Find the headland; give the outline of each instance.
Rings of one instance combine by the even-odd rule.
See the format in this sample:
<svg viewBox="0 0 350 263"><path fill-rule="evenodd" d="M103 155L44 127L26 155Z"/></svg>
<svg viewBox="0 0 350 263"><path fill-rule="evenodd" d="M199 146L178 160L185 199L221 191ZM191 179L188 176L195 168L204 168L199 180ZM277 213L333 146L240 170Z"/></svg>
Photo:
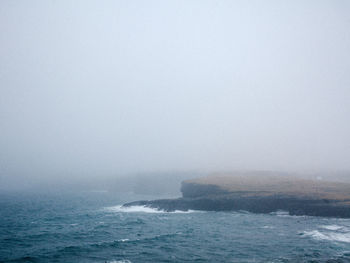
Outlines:
<svg viewBox="0 0 350 263"><path fill-rule="evenodd" d="M285 175L282 176L274 173L260 173L256 174L252 173L238 173L233 174L217 174L183 181L181 187L182 197L174 199L163 199L147 201L146 200L133 202L124 204L124 206L133 206L140 205L170 212L175 210L186 211L191 210L214 211L237 211L242 210L254 213L269 213L281 210L287 211L292 215L301 215L331 217L350 218L350 183L336 182L327 181L312 179L306 179Z"/></svg>

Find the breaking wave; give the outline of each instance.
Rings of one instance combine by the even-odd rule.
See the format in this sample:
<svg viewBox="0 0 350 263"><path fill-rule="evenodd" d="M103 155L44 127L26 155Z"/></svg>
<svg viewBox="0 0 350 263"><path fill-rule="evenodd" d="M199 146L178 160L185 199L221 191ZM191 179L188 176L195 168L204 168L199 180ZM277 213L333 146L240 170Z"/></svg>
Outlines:
<svg viewBox="0 0 350 263"><path fill-rule="evenodd" d="M325 229L334 231L339 230L344 228L344 226L334 225L324 225L320 227Z"/></svg>
<svg viewBox="0 0 350 263"><path fill-rule="evenodd" d="M116 205L118 206L105 207L104 211L105 210L110 212L114 212L133 213L189 213L198 212L194 210L183 211L179 210L177 210L169 212L162 210L156 209L158 208L153 208L145 206L133 206L125 207L121 205Z"/></svg>
<svg viewBox="0 0 350 263"><path fill-rule="evenodd" d="M320 229L316 230L306 231L302 232L302 236L303 235L311 237L316 240L326 240L330 241L341 242L350 243L350 230L349 228L345 226L335 225L322 225L321 224Z"/></svg>
<svg viewBox="0 0 350 263"><path fill-rule="evenodd" d="M303 234L307 236L311 236L313 238L317 240L324 240L333 241L350 243L350 233L326 233L316 230L312 230L314 231L304 231Z"/></svg>

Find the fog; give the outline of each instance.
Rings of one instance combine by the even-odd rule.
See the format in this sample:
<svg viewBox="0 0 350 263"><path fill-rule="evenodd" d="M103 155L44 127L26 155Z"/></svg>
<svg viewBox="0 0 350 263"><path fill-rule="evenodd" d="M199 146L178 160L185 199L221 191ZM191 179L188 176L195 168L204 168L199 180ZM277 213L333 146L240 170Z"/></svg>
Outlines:
<svg viewBox="0 0 350 263"><path fill-rule="evenodd" d="M0 180L1 188L41 182L63 183L102 178L118 178L132 174L173 173L207 173L217 171L246 170L272 170L306 172L350 170L350 29L350 1L213 1L198 0L182 1L18 1L5 0L0 2Z"/></svg>

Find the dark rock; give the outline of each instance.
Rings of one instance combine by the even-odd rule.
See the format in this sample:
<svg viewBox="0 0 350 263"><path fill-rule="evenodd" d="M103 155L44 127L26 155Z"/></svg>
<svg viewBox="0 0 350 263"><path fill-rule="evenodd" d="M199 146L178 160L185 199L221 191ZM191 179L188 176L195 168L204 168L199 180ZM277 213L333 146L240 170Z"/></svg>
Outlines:
<svg viewBox="0 0 350 263"><path fill-rule="evenodd" d="M210 184L197 184L193 182L183 182L181 189L183 197L175 199L163 199L148 201L138 201L124 204L125 207L132 206L145 206L169 212L177 210L186 211L191 210L214 211L234 211L243 210L255 213L269 213L281 210L287 211L292 215L303 215L314 216L333 217L350 218L350 199L341 199L319 198L315 195L301 194L296 194L288 192L282 193L275 193L257 190L253 191L230 191L218 185Z"/></svg>

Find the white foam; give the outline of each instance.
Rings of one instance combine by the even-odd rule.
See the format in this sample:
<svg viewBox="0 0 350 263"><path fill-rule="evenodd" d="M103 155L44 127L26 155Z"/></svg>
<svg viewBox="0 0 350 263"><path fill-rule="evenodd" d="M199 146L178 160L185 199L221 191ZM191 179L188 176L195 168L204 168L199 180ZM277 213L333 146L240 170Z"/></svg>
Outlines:
<svg viewBox="0 0 350 263"><path fill-rule="evenodd" d="M269 214L279 216L281 217L290 216L289 212L287 211L281 210L277 210L279 211L272 212Z"/></svg>
<svg viewBox="0 0 350 263"><path fill-rule="evenodd" d="M320 227L328 230L332 230L334 231L342 229L344 227L337 225L324 225Z"/></svg>
<svg viewBox="0 0 350 263"><path fill-rule="evenodd" d="M266 229L273 229L276 227L272 226L270 226L266 225L261 228Z"/></svg>
<svg viewBox="0 0 350 263"><path fill-rule="evenodd" d="M169 212L162 210L145 206L131 206L125 207L121 205L116 205L118 206L107 207L104 209L110 212L137 213L180 213L189 213L196 212L195 210L191 210L185 211L176 210L171 212Z"/></svg>
<svg viewBox="0 0 350 263"><path fill-rule="evenodd" d="M350 243L350 233L346 233L330 232L321 232L317 230L312 230L314 231L304 231L303 234L307 236L309 236L317 240L326 240L330 241L343 242Z"/></svg>
<svg viewBox="0 0 350 263"><path fill-rule="evenodd" d="M125 259L126 260L118 260L108 261L108 263L133 263L129 260Z"/></svg>

